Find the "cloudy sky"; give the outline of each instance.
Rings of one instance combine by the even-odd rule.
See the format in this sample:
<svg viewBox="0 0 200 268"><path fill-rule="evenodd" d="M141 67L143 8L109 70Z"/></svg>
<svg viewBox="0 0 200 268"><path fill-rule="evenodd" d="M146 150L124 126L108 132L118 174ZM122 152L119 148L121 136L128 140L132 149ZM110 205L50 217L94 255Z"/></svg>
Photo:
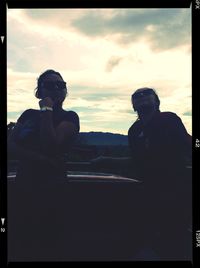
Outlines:
<svg viewBox="0 0 200 268"><path fill-rule="evenodd" d="M47 69L53 69L60 72L63 77L67 82L69 93L64 103L64 109L76 111L80 117L81 131L99 131L126 134L128 129L136 119L137 115L132 109L130 98L131 94L139 87L152 87L156 89L161 101L161 111L171 111L176 113L180 116L188 131L191 135L191 13L191 9L8 9L7 16L7 63L8 85L7 92L8 122L15 122L21 113L28 108L38 109L38 100L34 96L34 90L38 76Z"/></svg>

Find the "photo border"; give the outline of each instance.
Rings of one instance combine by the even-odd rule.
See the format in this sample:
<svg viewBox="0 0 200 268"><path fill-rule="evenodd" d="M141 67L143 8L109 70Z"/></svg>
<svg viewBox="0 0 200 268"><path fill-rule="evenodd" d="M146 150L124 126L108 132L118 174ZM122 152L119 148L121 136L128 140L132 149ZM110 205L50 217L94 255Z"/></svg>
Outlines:
<svg viewBox="0 0 200 268"><path fill-rule="evenodd" d="M7 83L7 30L6 26L7 22L7 9L20 8L103 8L186 8L191 8L192 14L192 136L193 164L192 168L193 210L193 259L192 263L183 261L179 262L175 262L175 265L179 264L183 267L200 267L200 242L198 238L200 235L200 216L199 183L198 176L199 170L197 160L198 162L200 151L200 133L198 123L200 112L200 106L198 102L200 99L199 87L200 88L199 74L200 66L200 55L199 51L200 45L199 32L198 25L200 25L200 1L198 0L189 1L185 0L154 0L150 1L146 0L137 0L137 2L124 0L115 1L95 0L69 0L71 1L63 0L53 1L37 0L33 1L1 0L0 5L0 33L1 37L0 48L0 95L0 125L1 133L0 146L1 150L0 155L0 205L1 227L2 228L0 234L0 260L2 267L12 266L16 264L25 265L37 265L40 263L8 263L7 260L7 150L6 146L7 134L7 97L6 93ZM52 263L46 262L41 265L56 265L54 266L66 265L66 263L56 262ZM148 265L153 263L151 262L134 262L133 260L134 265ZM152 264L155 265L162 265L169 264L169 262L157 261ZM5 219L3 225L1 219ZM174 261L170 261L170 265Z"/></svg>

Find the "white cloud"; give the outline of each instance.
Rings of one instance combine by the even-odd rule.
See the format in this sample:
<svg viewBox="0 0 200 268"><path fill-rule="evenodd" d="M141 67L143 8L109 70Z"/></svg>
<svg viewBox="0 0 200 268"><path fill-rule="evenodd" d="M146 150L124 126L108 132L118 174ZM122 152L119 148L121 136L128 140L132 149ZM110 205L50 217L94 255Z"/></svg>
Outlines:
<svg viewBox="0 0 200 268"><path fill-rule="evenodd" d="M100 129L104 130L109 126L105 122L116 120L116 127L110 126L114 132L126 132L129 124L136 118L136 114L124 113L123 111L131 109L130 96L136 88L147 86L155 88L160 96L162 110L170 110L178 113L187 125L187 129L191 129L191 117L182 115L186 112L191 110L191 100L187 97L191 95L191 55L188 29L184 32L183 25L189 24L188 15L185 11L172 13L177 15L177 26L172 25L176 21L172 20L170 25L183 30L180 34L183 37L177 46L176 40L179 36L171 35L166 27L166 21L160 19L160 25L164 31L160 37L155 35L159 27L158 21L162 16L162 12L157 9L152 13L146 10L107 9L85 10L81 9L57 10L30 10L10 9L8 15L8 111L12 112L21 111L31 107L38 108L38 100L34 98L34 89L36 85L36 78L45 70L51 68L59 71L68 84L69 90L69 95L63 107L79 107L78 112L83 122L87 122L87 116L92 116L93 122L102 122L101 126L90 125L91 130ZM96 30L99 34L86 34L73 22L86 19L92 22L95 18L100 25L91 25L91 32ZM166 46L162 45L162 49L152 50L152 45L156 45L155 41L162 42L168 39L174 41ZM141 36L134 28L135 37L131 35L133 19L137 24L137 29L141 31ZM97 112L86 111L88 108L95 110L95 108L102 109ZM169 10L165 14L165 18L172 16ZM120 39L129 45L120 45ZM126 36L123 29L127 26ZM146 16L146 22L141 20ZM83 129L89 128L84 124ZM152 14L157 16L154 20ZM146 32L152 34L151 38ZM166 33L165 39L161 38ZM127 120L127 124L123 123Z"/></svg>

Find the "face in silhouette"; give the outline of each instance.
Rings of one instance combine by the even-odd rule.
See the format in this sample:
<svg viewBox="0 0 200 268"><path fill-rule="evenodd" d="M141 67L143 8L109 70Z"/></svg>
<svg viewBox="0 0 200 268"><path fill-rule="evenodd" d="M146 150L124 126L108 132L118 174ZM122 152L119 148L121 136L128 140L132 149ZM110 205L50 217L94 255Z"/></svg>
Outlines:
<svg viewBox="0 0 200 268"><path fill-rule="evenodd" d="M40 90L42 99L47 98L45 97L50 97L54 103L54 107L55 106L61 105L64 100L66 96L67 92L66 84L60 76L56 74L49 74L49 75L45 77L43 81L41 82L41 86Z"/></svg>
<svg viewBox="0 0 200 268"><path fill-rule="evenodd" d="M132 102L134 110L140 113L144 112L145 113L156 110L157 108L157 100L154 91L148 88L143 88L136 90L134 94L132 96Z"/></svg>

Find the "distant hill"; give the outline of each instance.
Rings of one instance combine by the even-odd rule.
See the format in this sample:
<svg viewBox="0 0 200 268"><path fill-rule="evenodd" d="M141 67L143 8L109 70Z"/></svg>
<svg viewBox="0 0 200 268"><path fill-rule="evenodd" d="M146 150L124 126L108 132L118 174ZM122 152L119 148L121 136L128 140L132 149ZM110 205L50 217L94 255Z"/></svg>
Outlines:
<svg viewBox="0 0 200 268"><path fill-rule="evenodd" d="M81 145L106 146L120 146L118 145L128 146L128 136L126 135L118 134L107 132L95 132L91 131L93 132L80 132L77 141L77 145ZM12 130L16 123L14 122L10 122L7 126L7 130L8 134Z"/></svg>
<svg viewBox="0 0 200 268"><path fill-rule="evenodd" d="M105 145L121 145L128 146L128 137L127 135L117 134L106 132L81 132L80 131L79 136L77 143L79 144L92 145L98 145L96 146Z"/></svg>

